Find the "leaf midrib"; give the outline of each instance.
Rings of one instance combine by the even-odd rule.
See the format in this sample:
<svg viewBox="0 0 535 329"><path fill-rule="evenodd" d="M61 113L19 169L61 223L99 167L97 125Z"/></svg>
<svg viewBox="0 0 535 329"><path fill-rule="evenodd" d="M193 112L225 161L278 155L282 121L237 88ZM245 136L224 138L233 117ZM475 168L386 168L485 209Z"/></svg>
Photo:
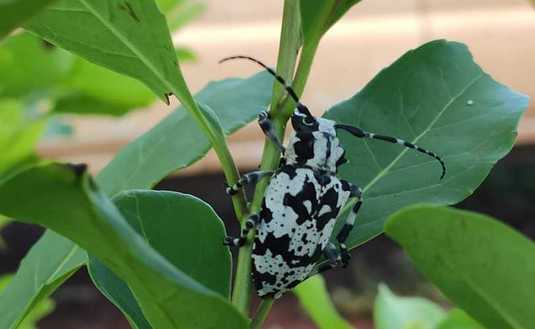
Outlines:
<svg viewBox="0 0 535 329"><path fill-rule="evenodd" d="M423 132L414 138L411 143L415 144L429 132L440 118L459 97L460 97L471 87L485 75L482 71L476 77L469 81L465 87L457 94L450 99L444 106L438 114L423 131ZM368 191L374 185L387 174L390 170L403 156L409 149L405 148L399 154L368 183L363 189L364 192Z"/></svg>

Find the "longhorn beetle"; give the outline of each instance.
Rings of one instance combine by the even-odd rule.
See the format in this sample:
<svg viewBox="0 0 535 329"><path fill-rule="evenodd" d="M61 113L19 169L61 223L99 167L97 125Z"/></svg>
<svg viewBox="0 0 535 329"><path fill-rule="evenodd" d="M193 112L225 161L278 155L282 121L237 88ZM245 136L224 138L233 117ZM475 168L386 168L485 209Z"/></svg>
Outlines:
<svg viewBox="0 0 535 329"><path fill-rule="evenodd" d="M291 135L287 148L283 146L276 134L268 112L259 113L258 122L265 135L279 148L283 156L279 168L275 171L255 171L245 174L235 185L227 187L226 191L230 196L236 193L246 184L254 184L266 177L271 177L263 199L260 212L252 215L247 219L239 237L226 237L223 244L240 247L245 243L250 230L257 229L252 252L252 274L257 293L261 297L279 297L286 291L308 278L322 255L329 261L317 270L321 272L340 265L346 267L350 258L345 242L355 223L355 219L363 201L361 188L349 182L336 177L337 168L346 162L345 153L337 136L337 130L343 130L359 138L375 139L401 145L425 154L438 160L442 168L441 180L446 172L445 164L439 156L432 152L398 138L368 132L359 128L312 116L308 108L302 104L294 90L274 71L258 60L247 56L235 56L222 59L219 63L235 59L244 59L252 61L263 67L283 85L288 94L296 102L296 107L291 117L291 123L295 132ZM350 198L356 198L357 201L336 238L338 248L330 239L339 211Z"/></svg>

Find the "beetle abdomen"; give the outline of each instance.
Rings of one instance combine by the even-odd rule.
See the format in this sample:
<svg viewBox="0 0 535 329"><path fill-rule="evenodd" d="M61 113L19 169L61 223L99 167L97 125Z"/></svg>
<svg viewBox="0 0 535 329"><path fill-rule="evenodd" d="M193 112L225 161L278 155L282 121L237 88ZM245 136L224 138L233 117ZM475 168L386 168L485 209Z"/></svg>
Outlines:
<svg viewBox="0 0 535 329"><path fill-rule="evenodd" d="M252 254L253 262L253 276L256 288L259 296L278 295L306 279L329 241L340 209L350 196L349 186L335 177L307 168L286 165L279 169L272 178L268 187L264 198Z"/></svg>

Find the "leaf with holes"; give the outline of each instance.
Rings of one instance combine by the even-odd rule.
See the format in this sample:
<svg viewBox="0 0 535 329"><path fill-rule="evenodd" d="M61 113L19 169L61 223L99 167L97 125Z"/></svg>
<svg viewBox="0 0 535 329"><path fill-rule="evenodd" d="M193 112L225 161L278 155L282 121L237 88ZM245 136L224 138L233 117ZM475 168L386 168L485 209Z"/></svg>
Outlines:
<svg viewBox="0 0 535 329"><path fill-rule="evenodd" d="M50 6L26 24L25 28L37 34L50 42L81 56L92 62L137 79L146 84L158 97L165 99L166 95L172 92L181 97L187 88L180 71L165 18L161 13L153 0L131 0L125 1L113 0L60 0Z"/></svg>
<svg viewBox="0 0 535 329"><path fill-rule="evenodd" d="M515 140L518 121L527 107L528 98L496 82L476 64L466 46L459 43L440 40L431 42L407 53L389 67L380 72L364 89L350 99L335 106L326 113L326 117L341 123L357 126L368 131L405 139L440 155L446 163L447 173L444 179L440 180L441 168L437 161L410 149L376 140L362 140L340 131L341 142L347 153L349 163L340 168L340 176L362 187L364 191L363 205L357 219L357 224L347 242L351 248L361 244L382 232L384 222L389 215L407 205L420 202L430 202L438 204L454 204L469 196L481 183L495 163L510 150Z"/></svg>
<svg viewBox="0 0 535 329"><path fill-rule="evenodd" d="M399 243L412 259L416 267L454 303L483 325L491 329L532 329L535 322L535 300L533 296L535 271L535 243L504 224L487 216L471 212L426 205L420 205L401 210L390 218L385 227L386 234Z"/></svg>

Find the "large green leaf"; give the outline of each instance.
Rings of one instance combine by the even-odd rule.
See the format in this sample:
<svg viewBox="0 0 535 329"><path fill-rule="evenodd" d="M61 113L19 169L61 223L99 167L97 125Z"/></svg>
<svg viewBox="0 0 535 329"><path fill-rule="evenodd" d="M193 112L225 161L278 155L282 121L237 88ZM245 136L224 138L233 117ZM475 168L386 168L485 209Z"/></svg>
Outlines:
<svg viewBox="0 0 535 329"><path fill-rule="evenodd" d="M341 317L332 303L323 278L321 275L315 275L297 286L293 291L298 298L301 305L320 329L351 329L352 327L348 322Z"/></svg>
<svg viewBox="0 0 535 329"><path fill-rule="evenodd" d="M416 266L456 304L481 323L490 329L532 329L535 322L535 299L533 295L535 288L534 278L535 274L535 243L500 222L486 216L470 212L445 208L438 208L431 206L414 206L399 212L391 217L385 227L386 233L403 247L413 260Z"/></svg>
<svg viewBox="0 0 535 329"><path fill-rule="evenodd" d="M380 329L434 329L446 316L446 312L437 305L425 299L417 297L401 297L397 296L385 285L380 285L378 294L375 301L373 315L375 328Z"/></svg>
<svg viewBox="0 0 535 329"><path fill-rule="evenodd" d="M61 49L53 47L34 36L29 33L22 33L9 38L0 45L0 96L7 97L21 97L33 94L44 93L49 91L55 86L60 83L65 79L72 69L74 58L71 54Z"/></svg>
<svg viewBox="0 0 535 329"><path fill-rule="evenodd" d="M448 313L446 318L441 321L436 327L436 329L486 329L481 325L470 317L463 311L459 309L453 309Z"/></svg>
<svg viewBox="0 0 535 329"><path fill-rule="evenodd" d="M0 0L0 40L4 38L9 32L40 11L46 6L54 0Z"/></svg>
<svg viewBox="0 0 535 329"><path fill-rule="evenodd" d="M139 302L145 316L154 328L165 329L190 328L247 328L247 321L236 309L221 296L207 288L176 268L147 244L130 226L111 202L97 188L82 166L71 166L55 164L49 164L32 168L19 174L3 184L0 188L0 212L10 217L17 218L29 223L44 225L71 239L112 269L119 277L127 282ZM25 199L24 203L20 203L20 198Z"/></svg>
<svg viewBox="0 0 535 329"><path fill-rule="evenodd" d="M200 283L224 297L228 298L230 290L231 268L231 258L227 247L223 246L221 242L226 234L223 223L211 207L200 199L187 195L173 192L161 191L135 190L119 194L113 201L130 224L149 244L172 264ZM91 256L89 265L91 276L100 290L122 310L131 320L137 328L149 328L134 297L125 283L118 278L101 263Z"/></svg>
<svg viewBox="0 0 535 329"><path fill-rule="evenodd" d="M54 302L50 298L46 298L34 306L23 321L19 324L18 329L37 329L37 322L44 317L50 313L51 313L54 308ZM0 294L7 285L10 280L12 280L12 276L0 276Z"/></svg>
<svg viewBox="0 0 535 329"><path fill-rule="evenodd" d="M362 140L340 131L341 142L347 153L350 163L341 167L340 176L362 187L364 191L363 205L357 219L357 226L348 239L348 245L354 247L383 232L383 223L389 215L406 205L421 202L430 202L440 204L451 204L461 201L472 193L487 175L494 164L510 150L515 140L518 121L527 107L528 98L496 82L475 63L466 46L458 43L439 40L431 42L407 53L389 67L380 72L364 89L348 100L333 107L325 116L338 122L360 127L368 131L402 138L435 152L443 158L447 167L447 175L440 181L441 169L439 163L431 158L401 146L375 140Z"/></svg>
<svg viewBox="0 0 535 329"><path fill-rule="evenodd" d="M85 252L75 245L69 240L51 231L47 231L36 246L34 246L22 261L20 266L24 271L19 270L0 295L0 328L9 329L15 329L34 307L46 300L47 296L58 287L71 275L86 262ZM2 199L0 207L2 209L12 203L24 208L26 203L19 200L11 200L17 197L13 195L8 199ZM31 187L24 193L31 193ZM42 193L49 193L48 190Z"/></svg>
<svg viewBox="0 0 535 329"><path fill-rule="evenodd" d="M163 99L171 92L181 95L186 88L178 64L165 18L160 12L153 0L132 0L128 1L116 0L60 0L32 19L25 27L49 41L83 57L90 61L142 81L157 95Z"/></svg>
<svg viewBox="0 0 535 329"><path fill-rule="evenodd" d="M209 141L195 123L193 119L183 108L179 108L163 120L148 132L141 136L121 150L114 159L98 176L99 183L110 196L124 190L151 187L172 171L186 167L204 156L210 148ZM196 100L209 106L216 114L225 132L229 134L254 119L257 114L268 106L271 95L271 87L273 80L269 74L263 72L246 79L233 78L210 83L195 96Z"/></svg>

